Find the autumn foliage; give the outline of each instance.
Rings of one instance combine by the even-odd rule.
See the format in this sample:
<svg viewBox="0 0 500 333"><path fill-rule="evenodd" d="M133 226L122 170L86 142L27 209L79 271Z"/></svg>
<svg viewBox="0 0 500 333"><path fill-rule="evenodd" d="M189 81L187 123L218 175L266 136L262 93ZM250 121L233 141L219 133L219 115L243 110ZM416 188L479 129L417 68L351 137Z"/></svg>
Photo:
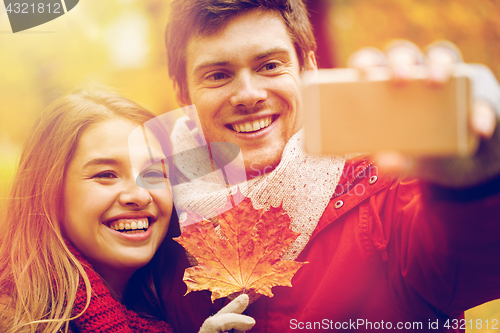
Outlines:
<svg viewBox="0 0 500 333"><path fill-rule="evenodd" d="M199 223L190 224L184 228L181 236L175 239L192 255L197 259L198 265L186 269L183 279L187 286L187 292L209 289L212 293L212 301L237 293L245 293L254 292L270 297L274 296L270 288L277 286L291 286L291 280L296 271L305 263L279 260L284 252L299 235L290 229L290 218L281 206L277 207L272 207L267 211L255 210L250 199L245 198L233 208L231 198L228 198L225 206L217 210L219 227L215 228L212 222L205 220ZM196 214L188 212L188 225L190 219L196 218Z"/></svg>

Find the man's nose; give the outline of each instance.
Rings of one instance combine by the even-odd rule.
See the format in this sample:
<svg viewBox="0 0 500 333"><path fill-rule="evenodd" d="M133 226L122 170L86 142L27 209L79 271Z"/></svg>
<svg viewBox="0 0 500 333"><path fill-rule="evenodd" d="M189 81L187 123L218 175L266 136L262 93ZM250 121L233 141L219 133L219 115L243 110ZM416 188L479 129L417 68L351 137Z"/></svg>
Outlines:
<svg viewBox="0 0 500 333"><path fill-rule="evenodd" d="M235 86L234 91L230 99L230 102L233 107L244 107L251 108L257 105L261 101L267 100L267 92L259 81L257 75L248 72L238 73L235 79Z"/></svg>
<svg viewBox="0 0 500 333"><path fill-rule="evenodd" d="M126 181L122 190L119 196L119 202L122 206L131 208L136 209L143 209L149 205L153 200L150 193L147 189L142 187L138 184L132 179Z"/></svg>

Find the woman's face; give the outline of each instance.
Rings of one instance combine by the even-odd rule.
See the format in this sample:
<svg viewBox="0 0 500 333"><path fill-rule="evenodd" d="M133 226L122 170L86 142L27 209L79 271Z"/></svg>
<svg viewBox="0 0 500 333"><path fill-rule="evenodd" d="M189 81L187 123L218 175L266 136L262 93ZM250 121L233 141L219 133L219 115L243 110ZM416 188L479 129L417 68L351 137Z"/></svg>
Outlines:
<svg viewBox="0 0 500 333"><path fill-rule="evenodd" d="M164 238L168 229L173 206L171 192L162 168L167 168L168 176L168 166L161 163L151 164L151 157L146 149L134 151L134 166L142 165L141 170L133 170L130 158L128 139L130 133L140 125L121 118L115 118L89 126L82 134L75 152L67 167L64 180L64 212L62 224L63 231L69 239L85 256L98 272L134 271L149 262ZM151 149L154 160L166 160L159 143L148 135ZM140 179L136 180L135 175L140 174Z"/></svg>

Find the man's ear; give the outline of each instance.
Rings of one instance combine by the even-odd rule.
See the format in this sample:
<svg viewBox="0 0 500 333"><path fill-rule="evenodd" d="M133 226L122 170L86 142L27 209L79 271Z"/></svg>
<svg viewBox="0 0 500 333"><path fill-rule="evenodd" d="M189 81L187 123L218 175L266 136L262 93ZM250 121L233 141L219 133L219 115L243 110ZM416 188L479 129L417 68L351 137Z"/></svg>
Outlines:
<svg viewBox="0 0 500 333"><path fill-rule="evenodd" d="M316 70L318 69L317 62L316 60L314 51L310 51L308 54L306 61L305 68L308 70Z"/></svg>
<svg viewBox="0 0 500 333"><path fill-rule="evenodd" d="M190 102L189 96L185 96L187 95L187 92L184 93L181 88L181 87L176 79L173 79L173 87L175 96L177 103L182 107L184 107L192 104Z"/></svg>

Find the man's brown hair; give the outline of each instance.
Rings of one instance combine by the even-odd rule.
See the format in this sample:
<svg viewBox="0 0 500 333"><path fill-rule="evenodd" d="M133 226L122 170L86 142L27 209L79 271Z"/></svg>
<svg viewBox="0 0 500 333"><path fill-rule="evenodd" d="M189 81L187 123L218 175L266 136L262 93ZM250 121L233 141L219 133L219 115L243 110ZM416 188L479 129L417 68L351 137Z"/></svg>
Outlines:
<svg viewBox="0 0 500 333"><path fill-rule="evenodd" d="M317 49L311 25L306 7L302 0L173 0L171 4L171 10L169 22L166 29L165 41L167 50L168 65L170 77L176 81L179 86L182 96L188 96L186 66L187 56L186 52L189 41L192 36L209 36L221 30L234 17L242 13L257 9L278 12L283 19L295 48L301 69L306 66L309 52Z"/></svg>

